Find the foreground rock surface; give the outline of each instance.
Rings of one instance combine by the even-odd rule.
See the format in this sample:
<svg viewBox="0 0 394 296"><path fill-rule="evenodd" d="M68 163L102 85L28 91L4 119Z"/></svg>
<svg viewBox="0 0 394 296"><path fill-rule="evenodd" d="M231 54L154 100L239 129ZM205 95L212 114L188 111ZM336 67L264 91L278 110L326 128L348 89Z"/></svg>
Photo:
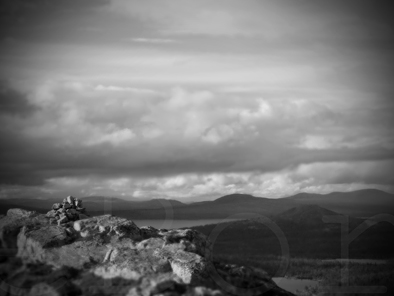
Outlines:
<svg viewBox="0 0 394 296"><path fill-rule="evenodd" d="M68 222L58 225L51 224L50 219L44 215L19 209L11 209L5 217L0 218L0 240L1 244L0 271L1 282L0 287L0 295L36 296L41 295L55 296L72 295L126 295L130 296L169 295L187 295L191 296L220 295L293 295L276 286L264 271L238 266L211 262L211 244L202 233L189 229L173 230L156 229L152 227L138 227L130 220L106 215Z"/></svg>

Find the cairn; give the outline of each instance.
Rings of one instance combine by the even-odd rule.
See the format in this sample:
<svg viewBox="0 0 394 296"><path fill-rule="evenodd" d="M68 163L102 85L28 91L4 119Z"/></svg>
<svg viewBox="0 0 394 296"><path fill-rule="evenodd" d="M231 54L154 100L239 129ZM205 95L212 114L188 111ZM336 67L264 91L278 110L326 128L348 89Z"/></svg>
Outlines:
<svg viewBox="0 0 394 296"><path fill-rule="evenodd" d="M69 196L64 199L62 203L54 203L51 210L46 214L46 217L49 218L49 224L56 224L61 225L71 221L81 220L89 217L90 216L86 213L86 209L82 205L82 200L75 198L73 196Z"/></svg>

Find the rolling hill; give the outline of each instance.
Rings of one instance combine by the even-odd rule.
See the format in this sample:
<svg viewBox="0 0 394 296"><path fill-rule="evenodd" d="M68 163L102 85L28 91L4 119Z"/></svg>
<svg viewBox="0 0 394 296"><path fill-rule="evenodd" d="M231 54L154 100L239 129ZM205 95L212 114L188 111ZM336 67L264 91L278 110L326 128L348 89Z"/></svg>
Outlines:
<svg viewBox="0 0 394 296"><path fill-rule="evenodd" d="M300 205L317 205L326 209L343 214L361 217L368 217L382 213L394 214L394 195L376 189L370 189L350 192L335 192L327 194L319 194L301 193L293 196L277 199L258 197L247 194L232 194L223 196L211 201L198 202L186 204L176 200L154 199L142 201L132 200L126 200L114 197L92 196L81 198L89 213L96 215L107 213L131 219L187 219L191 220L202 219L244 218L253 215L273 216ZM54 202L60 202L63 198L40 200L23 198L25 199L0 199L0 214L13 207L20 207L41 212L45 212L49 210Z"/></svg>
<svg viewBox="0 0 394 296"><path fill-rule="evenodd" d="M339 213L348 215L369 217L370 216L382 213L394 214L394 195L380 190L372 189L366 189L364 190L360 190L349 192L334 192L327 194L319 194L301 193L283 199L294 201L299 204L314 204Z"/></svg>

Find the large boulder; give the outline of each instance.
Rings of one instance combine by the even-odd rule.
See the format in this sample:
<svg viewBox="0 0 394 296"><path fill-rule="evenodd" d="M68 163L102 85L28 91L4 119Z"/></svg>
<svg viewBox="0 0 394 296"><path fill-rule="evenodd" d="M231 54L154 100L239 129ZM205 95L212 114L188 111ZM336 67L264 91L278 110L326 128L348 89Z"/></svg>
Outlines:
<svg viewBox="0 0 394 296"><path fill-rule="evenodd" d="M13 218L29 218L34 217L38 215L40 214L34 211L28 211L23 209L17 208L12 208L7 211L7 216Z"/></svg>
<svg viewBox="0 0 394 296"><path fill-rule="evenodd" d="M164 233L161 235L165 238L166 245L172 244L175 245L181 249L186 251L195 253L204 256L210 251L211 247L210 243L205 235L197 231L190 229L180 229L176 230L172 230Z"/></svg>
<svg viewBox="0 0 394 296"><path fill-rule="evenodd" d="M46 254L45 249L53 248L62 246L71 241L66 231L63 227L51 225L42 227L35 225L29 225L23 227L18 236L17 242L18 250L17 256L21 258L26 262L45 262L46 258Z"/></svg>
<svg viewBox="0 0 394 296"><path fill-rule="evenodd" d="M127 237L132 239L137 240L141 239L140 229L132 221L122 218L116 217L109 215L102 215L104 216L93 217L81 220L75 221L73 225L74 229L80 233L82 237L89 237L101 233L107 236Z"/></svg>
<svg viewBox="0 0 394 296"><path fill-rule="evenodd" d="M207 268L208 264L204 258L196 254L187 252L180 251L175 254L170 260L171 266L174 273L182 279L184 283L191 284L195 285L202 284L209 281L209 274ZM211 285L211 281L209 284Z"/></svg>
<svg viewBox="0 0 394 296"><path fill-rule="evenodd" d="M17 250L16 247L17 236L23 226L37 225L42 226L47 224L48 222L44 215L38 214L37 212L27 211L20 209L11 209L7 211L7 215L0 220L0 245L4 251L5 248L10 252L15 254Z"/></svg>

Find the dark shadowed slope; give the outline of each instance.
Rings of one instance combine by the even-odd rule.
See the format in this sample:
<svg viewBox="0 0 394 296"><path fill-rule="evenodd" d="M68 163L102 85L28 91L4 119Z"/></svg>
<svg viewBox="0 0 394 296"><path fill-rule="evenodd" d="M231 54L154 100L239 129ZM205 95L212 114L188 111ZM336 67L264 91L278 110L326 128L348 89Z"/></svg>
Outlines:
<svg viewBox="0 0 394 296"><path fill-rule="evenodd" d="M297 223L313 225L320 224L324 223L322 219L326 216L331 216L333 215L338 216L339 214L335 212L321 207L316 205L302 205L290 209L275 216L274 219L276 221L284 220L289 221L293 223Z"/></svg>
<svg viewBox="0 0 394 296"><path fill-rule="evenodd" d="M366 190L361 190L349 192L334 192L327 194L316 194L302 193L285 198L285 199L294 201L299 204L315 204L342 214L362 216L370 216L382 213L394 213L394 195L375 189L364 189Z"/></svg>
<svg viewBox="0 0 394 296"><path fill-rule="evenodd" d="M308 202L335 202L346 203L379 204L394 204L394 195L385 192L380 190L374 189L363 189L365 190L360 190L348 192L334 192L326 194L300 193L293 196L287 197L287 199L292 199L297 201Z"/></svg>
<svg viewBox="0 0 394 296"><path fill-rule="evenodd" d="M275 232L261 218L192 227L208 236L213 234L214 240L214 255L227 261L245 265L250 264L259 266L265 256L276 256L283 255L280 242L286 242L289 246L290 257L330 259L335 258L341 258L341 223L327 223L322 220L326 216L338 216L346 218L346 216L315 205L301 205L274 216L271 219L280 230ZM369 228L358 236L349 246L349 258L367 259L374 258L383 259L392 258L394 254L392 246L394 242L394 226L385 222L380 222ZM362 219L347 216L349 223L350 232L365 221Z"/></svg>

